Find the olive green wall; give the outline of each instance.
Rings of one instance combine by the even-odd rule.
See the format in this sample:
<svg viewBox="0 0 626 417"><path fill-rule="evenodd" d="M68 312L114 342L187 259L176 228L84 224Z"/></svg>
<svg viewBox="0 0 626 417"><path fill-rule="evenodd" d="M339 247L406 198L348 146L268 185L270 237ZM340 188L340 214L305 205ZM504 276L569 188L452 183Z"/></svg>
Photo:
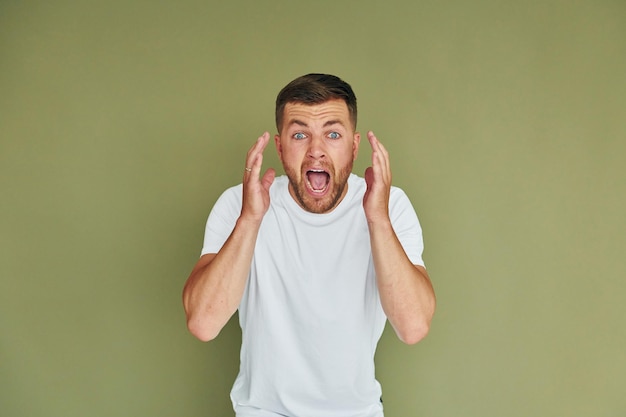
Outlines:
<svg viewBox="0 0 626 417"><path fill-rule="evenodd" d="M184 281L199 254L206 216L220 192L241 179L245 152L260 133L273 128L273 101L278 90L291 79L306 72L332 72L351 82L360 100L360 130L373 129L391 152L395 183L410 194L423 224L426 244L425 258L438 294L438 310L430 336L417 346L404 346L387 330L379 346L377 361L388 417L626 416L625 256L626 240L626 3L622 1L471 2L397 1L146 1L62 2L0 2L0 415L10 417L76 416L180 417L232 415L227 395L237 370L239 330L233 319L216 341L204 345L186 332L180 296ZM367 166L370 152L364 141L357 167L359 174ZM265 166L278 165L274 149L267 150Z"/></svg>

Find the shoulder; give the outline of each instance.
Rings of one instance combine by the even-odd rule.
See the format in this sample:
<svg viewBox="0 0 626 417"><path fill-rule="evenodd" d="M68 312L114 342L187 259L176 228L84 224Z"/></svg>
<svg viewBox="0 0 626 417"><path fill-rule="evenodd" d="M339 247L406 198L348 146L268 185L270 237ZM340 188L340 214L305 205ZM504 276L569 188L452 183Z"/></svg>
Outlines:
<svg viewBox="0 0 626 417"><path fill-rule="evenodd" d="M232 208L241 206L243 186L242 184L239 184L228 188L220 195L215 204L215 207L228 207Z"/></svg>
<svg viewBox="0 0 626 417"><path fill-rule="evenodd" d="M288 187L289 181L287 175L282 175L276 177L269 190L270 194L270 205L273 206L277 204L284 205L284 201L285 197L289 195Z"/></svg>
<svg viewBox="0 0 626 417"><path fill-rule="evenodd" d="M348 192L354 196L360 196L362 197L366 190L367 186L366 182L364 178L352 173L348 178Z"/></svg>
<svg viewBox="0 0 626 417"><path fill-rule="evenodd" d="M419 222L416 211L410 199L403 189L392 186L390 191L389 206L389 212L392 223L396 224L401 223L405 223L409 225L417 225L419 228Z"/></svg>
<svg viewBox="0 0 626 417"><path fill-rule="evenodd" d="M270 188L270 192L282 192L287 190L288 188L289 181L287 176L285 175L279 175L281 176L276 176Z"/></svg>
<svg viewBox="0 0 626 417"><path fill-rule="evenodd" d="M400 188L395 186L392 186L390 190L390 204L406 204L411 205L410 199L403 189Z"/></svg>

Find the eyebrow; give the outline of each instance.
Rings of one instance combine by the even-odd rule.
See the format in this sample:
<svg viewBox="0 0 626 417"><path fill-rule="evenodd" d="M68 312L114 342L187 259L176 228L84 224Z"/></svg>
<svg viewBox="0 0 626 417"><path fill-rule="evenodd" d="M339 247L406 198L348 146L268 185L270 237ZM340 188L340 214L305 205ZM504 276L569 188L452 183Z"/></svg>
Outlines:
<svg viewBox="0 0 626 417"><path fill-rule="evenodd" d="M328 127L337 124L344 126L344 123L340 120L336 119L338 120L330 120L324 123L323 128ZM298 125L304 127L309 127L307 123L298 119L294 119L289 122L288 126L295 125L293 124Z"/></svg>
<svg viewBox="0 0 626 417"><path fill-rule="evenodd" d="M344 123L340 120L329 120L322 126L325 127L331 126L337 124L344 126Z"/></svg>

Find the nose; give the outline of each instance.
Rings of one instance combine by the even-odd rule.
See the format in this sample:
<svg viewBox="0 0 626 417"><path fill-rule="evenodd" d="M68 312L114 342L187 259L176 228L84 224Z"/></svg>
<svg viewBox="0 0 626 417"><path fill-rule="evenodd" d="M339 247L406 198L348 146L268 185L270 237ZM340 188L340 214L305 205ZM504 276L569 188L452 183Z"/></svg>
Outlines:
<svg viewBox="0 0 626 417"><path fill-rule="evenodd" d="M314 159L320 159L325 157L326 155L324 143L324 138L317 135L314 135L309 143L309 147L307 152L307 156Z"/></svg>

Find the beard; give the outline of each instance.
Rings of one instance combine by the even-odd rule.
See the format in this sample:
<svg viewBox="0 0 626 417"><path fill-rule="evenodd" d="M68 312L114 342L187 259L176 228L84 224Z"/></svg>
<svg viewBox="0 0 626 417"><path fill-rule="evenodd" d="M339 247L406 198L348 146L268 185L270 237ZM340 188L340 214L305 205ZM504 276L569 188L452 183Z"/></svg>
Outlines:
<svg viewBox="0 0 626 417"><path fill-rule="evenodd" d="M304 175L290 167L284 167L287 176L289 180L290 193L302 208L309 212L317 214L321 214L330 212L339 204L346 192L348 179L352 171L353 164L351 163L341 168L336 173L332 165L326 168L330 177L329 192L322 197L316 198L310 195L306 188L306 174Z"/></svg>

